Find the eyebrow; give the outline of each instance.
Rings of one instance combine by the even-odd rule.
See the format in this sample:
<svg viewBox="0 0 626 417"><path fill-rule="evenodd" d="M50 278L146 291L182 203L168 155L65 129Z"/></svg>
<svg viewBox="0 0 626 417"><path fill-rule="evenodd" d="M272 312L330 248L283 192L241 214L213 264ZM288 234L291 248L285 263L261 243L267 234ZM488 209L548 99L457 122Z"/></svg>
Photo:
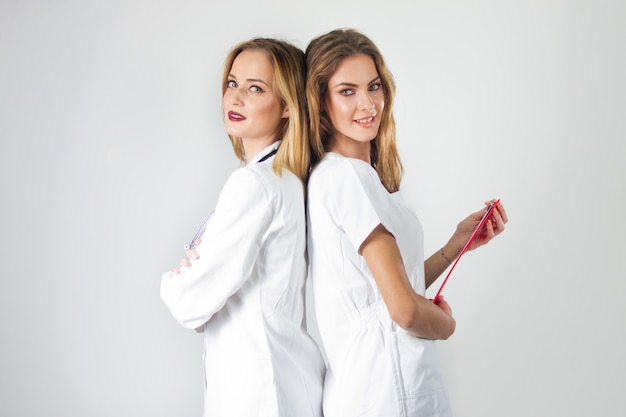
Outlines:
<svg viewBox="0 0 626 417"><path fill-rule="evenodd" d="M268 87L270 87L270 85L261 79L249 78L245 80L248 82L257 83L261 83L267 86ZM233 74L232 75L230 72L228 76L236 80L237 80L237 77Z"/></svg>
<svg viewBox="0 0 626 417"><path fill-rule="evenodd" d="M353 83L345 82L341 82L332 87L334 88L342 86L353 87L358 87L358 85ZM381 78L380 76L376 76L376 77L367 83L367 85L370 85L376 81L381 80Z"/></svg>

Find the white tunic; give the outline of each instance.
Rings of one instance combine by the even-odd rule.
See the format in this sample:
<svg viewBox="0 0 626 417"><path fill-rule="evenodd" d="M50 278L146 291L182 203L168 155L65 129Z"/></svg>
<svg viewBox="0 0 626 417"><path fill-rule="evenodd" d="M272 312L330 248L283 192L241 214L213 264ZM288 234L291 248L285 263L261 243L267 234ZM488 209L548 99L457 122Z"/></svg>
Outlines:
<svg viewBox="0 0 626 417"><path fill-rule="evenodd" d="M181 268L180 274L164 273L161 283L161 297L177 321L185 327L203 331L205 346L205 416L249 417L253 416L290 417L320 417L324 363L316 344L304 329L303 321L304 305L303 291L306 277L305 218L303 186L295 175L285 169L279 178L272 170L272 158L260 163L255 163L274 148L268 147L246 166L238 169L230 176L221 193L214 213L207 225L202 242L196 249L199 257L189 268Z"/></svg>
<svg viewBox="0 0 626 417"><path fill-rule="evenodd" d="M425 290L423 242L423 231L415 215L403 200L400 192L390 194L383 186L375 170L365 162L329 152L312 172L308 187L308 205L309 259L316 314L322 346L326 352L328 363L324 392L324 417L451 416L447 394L433 341L417 338L411 335L392 321L373 277L358 249L371 232L381 223L395 236L411 284L416 292L423 295Z"/></svg>

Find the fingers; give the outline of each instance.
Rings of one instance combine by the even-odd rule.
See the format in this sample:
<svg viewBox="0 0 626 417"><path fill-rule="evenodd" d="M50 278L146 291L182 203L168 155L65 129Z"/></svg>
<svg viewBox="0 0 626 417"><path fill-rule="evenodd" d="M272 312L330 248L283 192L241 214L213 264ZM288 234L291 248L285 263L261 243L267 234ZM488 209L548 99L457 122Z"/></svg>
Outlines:
<svg viewBox="0 0 626 417"><path fill-rule="evenodd" d="M195 250L202 241L202 240L198 238L193 243L191 247L186 246L187 248L185 253L188 259L195 260L199 258L198 254Z"/></svg>
<svg viewBox="0 0 626 417"><path fill-rule="evenodd" d="M497 235L503 231L504 231L505 223L504 219L501 216L496 209L492 216L491 221L494 230Z"/></svg>
<svg viewBox="0 0 626 417"><path fill-rule="evenodd" d="M505 230L505 224L508 220L506 212L504 208L500 203L494 209L494 211L491 217L491 221L495 232L498 234Z"/></svg>
<svg viewBox="0 0 626 417"><path fill-rule="evenodd" d="M180 272L180 268L181 267L186 268L193 266L190 260L191 259L198 259L199 257L195 251L191 249L190 249L188 250L187 251L187 258L182 258L180 262L180 266L173 269L172 268L172 273L176 275L181 273Z"/></svg>
<svg viewBox="0 0 626 417"><path fill-rule="evenodd" d="M494 219L493 214L490 218L485 224L486 238L489 240L493 238L498 233L497 230L497 221L498 220Z"/></svg>
<svg viewBox="0 0 626 417"><path fill-rule="evenodd" d="M199 256L195 250L196 249L189 249L185 252L187 261L191 260L195 260L199 259Z"/></svg>
<svg viewBox="0 0 626 417"><path fill-rule="evenodd" d="M449 315L452 316L452 311L450 306L445 300L443 295L439 295L436 305Z"/></svg>
<svg viewBox="0 0 626 417"><path fill-rule="evenodd" d="M180 263L180 267L184 267L187 268L192 266L191 261L199 259L199 255L197 253L195 249L202 241L202 240L198 238L193 243L193 247L186 249L185 253L186 257L181 259ZM180 269L178 266L171 270L173 274L180 274ZM186 244L185 247L189 247Z"/></svg>
<svg viewBox="0 0 626 417"><path fill-rule="evenodd" d="M505 224L508 221L508 217L505 209L501 201L496 205L495 210L495 211L499 212ZM487 206L493 203L496 203L497 199L493 199L485 202L483 203Z"/></svg>
<svg viewBox="0 0 626 417"><path fill-rule="evenodd" d="M492 204L496 203L497 199L490 199L492 200L485 201L484 204L486 206L488 206Z"/></svg>
<svg viewBox="0 0 626 417"><path fill-rule="evenodd" d="M504 223L508 222L508 216L504 207L500 202L496 207L497 212L499 213Z"/></svg>
<svg viewBox="0 0 626 417"><path fill-rule="evenodd" d="M505 209L502 203L498 201L498 203L494 208L489 220L486 224L493 232L493 234L487 233L492 237L500 233L505 230L505 225L508 221L508 217ZM493 199L483 203L487 206L491 204L496 203L497 199Z"/></svg>

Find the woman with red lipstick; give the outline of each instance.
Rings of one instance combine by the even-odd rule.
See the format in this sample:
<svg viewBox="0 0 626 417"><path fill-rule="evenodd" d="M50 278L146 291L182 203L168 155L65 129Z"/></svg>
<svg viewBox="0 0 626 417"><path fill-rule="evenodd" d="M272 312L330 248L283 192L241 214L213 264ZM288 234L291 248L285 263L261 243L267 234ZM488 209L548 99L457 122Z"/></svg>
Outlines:
<svg viewBox="0 0 626 417"><path fill-rule="evenodd" d="M303 327L304 302L303 291L307 271L304 194L309 164L308 137L306 119L303 51L285 42L271 39L254 39L235 46L226 59L222 83L224 123L236 155L244 164L231 175L221 193L214 212L193 240L180 267L163 275L161 283L161 297L173 315L183 326L204 333L205 395L204 416L237 417L261 416L284 417L320 417L324 363L317 346Z"/></svg>
<svg viewBox="0 0 626 417"><path fill-rule="evenodd" d="M328 365L325 381L323 409L325 417L452 416L441 369L437 361L434 339L447 339L456 330L450 307L441 297L436 305L424 297L425 290L455 259L480 221L485 210L479 210L460 222L454 234L441 250L424 260L422 226L399 192L402 169L396 145L394 117L392 113L395 85L381 54L369 38L354 30L334 30L313 40L307 48L307 92L313 165L308 184L308 252L318 328ZM497 205L494 214L475 240L470 249L481 246L503 231L507 217L502 205Z"/></svg>

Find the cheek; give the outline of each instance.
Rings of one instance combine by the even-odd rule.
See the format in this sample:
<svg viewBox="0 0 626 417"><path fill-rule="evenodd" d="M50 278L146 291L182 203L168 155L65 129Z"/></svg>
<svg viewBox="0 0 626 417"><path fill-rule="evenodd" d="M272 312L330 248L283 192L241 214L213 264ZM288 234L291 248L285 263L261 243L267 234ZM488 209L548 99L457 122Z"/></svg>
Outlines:
<svg viewBox="0 0 626 417"><path fill-rule="evenodd" d="M278 125L282 117L282 109L279 103L275 102L270 103L266 103L255 108L255 112L261 120L261 122L267 126L270 125Z"/></svg>
<svg viewBox="0 0 626 417"><path fill-rule="evenodd" d="M378 109L382 112L385 106L385 102L384 97L381 93L381 96L377 99L375 104Z"/></svg>
<svg viewBox="0 0 626 417"><path fill-rule="evenodd" d="M328 112L330 117L334 124L349 116L351 113L349 106L346 102L336 101L330 101L328 108Z"/></svg>
<svg viewBox="0 0 626 417"><path fill-rule="evenodd" d="M277 100L271 99L273 100L269 100L261 102L256 103L257 111L262 112L266 114L269 114L280 113L281 108L280 104Z"/></svg>

